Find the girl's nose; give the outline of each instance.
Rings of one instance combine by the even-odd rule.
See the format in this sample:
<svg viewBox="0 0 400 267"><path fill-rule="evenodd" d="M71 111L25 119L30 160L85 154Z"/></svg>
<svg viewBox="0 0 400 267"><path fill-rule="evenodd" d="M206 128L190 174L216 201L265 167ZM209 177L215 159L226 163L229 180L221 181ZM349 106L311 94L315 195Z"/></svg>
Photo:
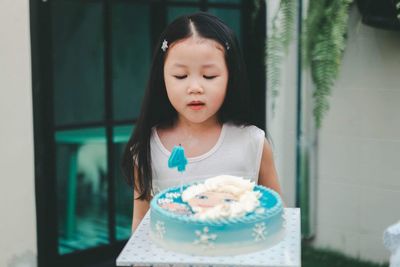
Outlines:
<svg viewBox="0 0 400 267"><path fill-rule="evenodd" d="M204 92L204 91L201 85L196 81L192 81L189 85L188 90L188 94L200 94Z"/></svg>

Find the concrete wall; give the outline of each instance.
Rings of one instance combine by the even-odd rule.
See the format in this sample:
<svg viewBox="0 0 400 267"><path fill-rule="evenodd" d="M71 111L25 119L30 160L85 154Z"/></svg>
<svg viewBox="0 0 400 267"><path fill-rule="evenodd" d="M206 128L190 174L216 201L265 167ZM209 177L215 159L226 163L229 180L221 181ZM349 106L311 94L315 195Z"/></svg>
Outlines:
<svg viewBox="0 0 400 267"><path fill-rule="evenodd" d="M1 132L0 145L1 149L0 158L0 212L1 216L0 231L0 266L36 266L37 245L36 240L36 220L34 188L33 122L32 111L31 65L30 44L29 13L29 1L1 0L0 5L0 111Z"/></svg>
<svg viewBox="0 0 400 267"><path fill-rule="evenodd" d="M319 135L319 164L317 186L317 227L315 245L339 250L356 257L379 262L388 260L389 254L383 246L382 235L386 227L400 220L400 97L400 33L373 28L363 25L357 9L353 8L351 13L348 40L339 79L333 89L330 101L331 108L323 122L323 126Z"/></svg>

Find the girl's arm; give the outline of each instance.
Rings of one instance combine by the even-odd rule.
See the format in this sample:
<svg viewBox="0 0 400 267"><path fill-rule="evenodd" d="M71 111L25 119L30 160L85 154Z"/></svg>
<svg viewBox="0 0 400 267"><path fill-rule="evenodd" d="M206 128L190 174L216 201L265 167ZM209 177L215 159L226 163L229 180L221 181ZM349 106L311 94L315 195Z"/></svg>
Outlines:
<svg viewBox="0 0 400 267"><path fill-rule="evenodd" d="M282 196L281 190L273 158L272 151L272 150L267 140L264 141L263 151L262 155L260 168L259 173L259 177L258 184L265 186L272 189L278 193Z"/></svg>
<svg viewBox="0 0 400 267"><path fill-rule="evenodd" d="M135 191L134 189L133 199L134 197L133 206L133 210L132 229L132 234L136 229L138 225L139 225L146 213L149 209L149 201L136 199L139 195L139 194L136 189ZM137 177L137 168L133 168L136 170L134 172L135 182Z"/></svg>

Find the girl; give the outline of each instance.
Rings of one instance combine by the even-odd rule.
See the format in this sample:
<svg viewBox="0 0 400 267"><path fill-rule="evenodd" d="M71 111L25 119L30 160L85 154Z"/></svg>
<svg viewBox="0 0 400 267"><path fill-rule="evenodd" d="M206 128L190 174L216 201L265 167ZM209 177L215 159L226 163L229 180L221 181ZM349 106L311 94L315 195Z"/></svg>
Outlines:
<svg viewBox="0 0 400 267"><path fill-rule="evenodd" d="M245 68L238 42L232 30L216 17L203 11L177 18L162 33L155 51L146 92L136 128L125 149L122 166L129 184L134 187L134 205L132 229L134 231L149 208L149 202L153 194L159 191L179 184L182 174L167 167L170 152L175 145L182 145L188 158L188 164L183 174L185 183L204 179L222 174L236 175L250 179L281 193L273 161L270 145L266 140L264 131L251 124L250 105L246 104L247 86Z"/></svg>

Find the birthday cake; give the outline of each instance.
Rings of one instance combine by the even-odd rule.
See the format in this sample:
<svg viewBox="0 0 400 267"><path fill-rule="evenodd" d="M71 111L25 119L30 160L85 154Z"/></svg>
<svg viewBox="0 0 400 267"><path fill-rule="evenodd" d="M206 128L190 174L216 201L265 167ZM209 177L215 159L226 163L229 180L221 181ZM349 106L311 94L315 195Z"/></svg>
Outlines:
<svg viewBox="0 0 400 267"><path fill-rule="evenodd" d="M169 250L197 255L217 256L228 255L233 255L261 250L276 244L283 238L284 230L283 206L279 194L272 190L255 184L249 180L233 176L223 175L208 179L201 183L188 184L167 189L154 196L151 202L150 227L150 236L155 243Z"/></svg>

